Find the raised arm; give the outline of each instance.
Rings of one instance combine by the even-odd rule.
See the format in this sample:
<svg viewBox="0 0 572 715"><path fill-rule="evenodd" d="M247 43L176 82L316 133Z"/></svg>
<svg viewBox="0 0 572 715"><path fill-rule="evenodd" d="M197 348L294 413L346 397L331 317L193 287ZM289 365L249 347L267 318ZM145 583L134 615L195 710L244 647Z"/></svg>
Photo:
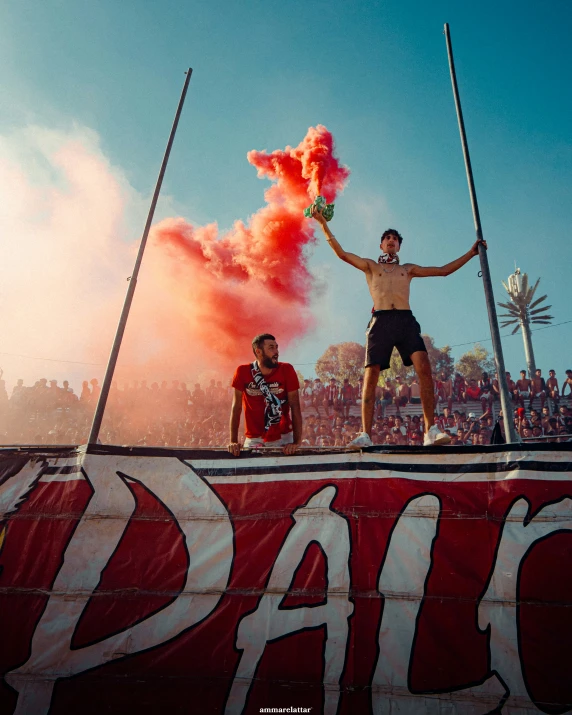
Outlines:
<svg viewBox="0 0 572 715"><path fill-rule="evenodd" d="M318 209L314 209L312 215L320 224L324 232L327 241L338 257L344 261L364 272L369 271L369 264L367 260L344 250L330 230L326 220Z"/></svg>
<svg viewBox="0 0 572 715"><path fill-rule="evenodd" d="M481 241L477 240L468 252L457 259L441 267L424 267L413 264L409 264L408 272L412 278L417 277L447 276L458 270L475 256L478 255L478 246L481 242L486 249L487 247L486 241Z"/></svg>

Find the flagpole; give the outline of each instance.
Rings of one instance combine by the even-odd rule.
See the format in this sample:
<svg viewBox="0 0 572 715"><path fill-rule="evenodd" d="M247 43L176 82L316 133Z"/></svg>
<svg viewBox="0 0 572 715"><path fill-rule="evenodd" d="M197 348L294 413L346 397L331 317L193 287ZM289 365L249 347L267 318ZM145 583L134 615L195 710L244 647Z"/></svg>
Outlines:
<svg viewBox="0 0 572 715"><path fill-rule="evenodd" d="M514 425L501 341L488 260L487 251L482 244L479 244L478 249L486 303L492 340L494 359L498 378L501 404L504 418L505 433L507 442L514 443L519 441ZM453 92L467 177L476 234L478 240L483 240L483 235L466 134L458 89L449 28L449 24L445 23L444 27Z"/></svg>
<svg viewBox="0 0 572 715"><path fill-rule="evenodd" d="M186 77L159 173L133 271L131 276L128 280L129 284L106 369L100 394L97 403L87 443L88 447L97 444L100 429L122 341L137 282L139 272L144 252L167 165L185 100L193 69L189 68L185 73Z"/></svg>

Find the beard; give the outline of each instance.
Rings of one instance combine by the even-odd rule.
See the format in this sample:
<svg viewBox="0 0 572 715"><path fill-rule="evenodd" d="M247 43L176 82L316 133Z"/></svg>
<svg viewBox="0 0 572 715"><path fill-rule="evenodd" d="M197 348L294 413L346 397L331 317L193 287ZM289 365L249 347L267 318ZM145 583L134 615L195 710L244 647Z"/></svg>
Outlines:
<svg viewBox="0 0 572 715"><path fill-rule="evenodd" d="M275 368L278 360L267 356L264 356L261 361L263 366L266 368L270 369Z"/></svg>

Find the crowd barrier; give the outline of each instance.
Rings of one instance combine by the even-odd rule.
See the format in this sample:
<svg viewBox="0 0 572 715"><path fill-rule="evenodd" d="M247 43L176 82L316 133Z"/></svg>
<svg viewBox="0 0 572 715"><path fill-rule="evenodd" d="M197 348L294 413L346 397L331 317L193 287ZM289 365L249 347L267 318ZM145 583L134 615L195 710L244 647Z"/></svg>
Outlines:
<svg viewBox="0 0 572 715"><path fill-rule="evenodd" d="M572 445L566 444L479 447L305 452L289 457L276 453L230 455L222 450L186 451L146 448L0 449L0 715L183 713L234 715L267 712L388 715L564 712L572 706L570 645L572 633Z"/></svg>

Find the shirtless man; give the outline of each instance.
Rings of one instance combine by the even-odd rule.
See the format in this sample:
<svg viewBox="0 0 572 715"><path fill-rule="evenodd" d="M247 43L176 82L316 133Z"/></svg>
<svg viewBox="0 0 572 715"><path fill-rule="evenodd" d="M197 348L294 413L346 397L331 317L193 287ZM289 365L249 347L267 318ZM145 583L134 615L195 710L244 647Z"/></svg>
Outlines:
<svg viewBox="0 0 572 715"><path fill-rule="evenodd" d="M566 377L564 381L563 382L561 394L563 398L565 396L565 392L566 386L568 386L570 391L569 397L570 396L572 395L572 370L569 369L565 371L566 375Z"/></svg>
<svg viewBox="0 0 572 715"><path fill-rule="evenodd" d="M516 389L515 393L516 403L523 407L524 407L524 400L526 399L530 400L531 396L532 381L526 377L526 371L521 369L520 374L520 379L516 383Z"/></svg>
<svg viewBox="0 0 572 715"><path fill-rule="evenodd" d="M420 334L421 330L410 309L409 300L411 279L415 278L451 275L478 254L478 241L461 257L441 267L423 267L409 263L399 265L398 254L403 239L396 230L389 229L382 234L380 246L382 253L378 261L360 257L344 250L331 232L326 221L319 211L315 209L312 215L321 225L329 244L339 258L365 273L366 280L374 303L374 311L367 329L365 377L362 401L362 432L349 446L357 449L372 445L371 435L375 390L380 372L389 368L393 346L397 347L405 366L414 366L419 381L425 426L424 446L449 443L450 436L440 431L434 423L434 389L430 364L425 346Z"/></svg>
<svg viewBox="0 0 572 715"><path fill-rule="evenodd" d="M541 374L541 369L536 369L534 377L532 379L532 389L530 401L530 408L532 408L533 402L536 397L540 398L540 404L541 410L544 405L546 398L546 384L544 379Z"/></svg>
<svg viewBox="0 0 572 715"><path fill-rule="evenodd" d="M452 410L453 398L453 382L451 378L447 378L445 373L442 373L440 379L442 387L442 394L443 400L447 402L447 407L450 412Z"/></svg>
<svg viewBox="0 0 572 715"><path fill-rule="evenodd" d="M554 409L557 410L558 409L559 395L559 390L558 379L557 381L555 370L551 369L549 372L549 376L546 382L546 386L547 394L552 400Z"/></svg>
<svg viewBox="0 0 572 715"><path fill-rule="evenodd" d="M516 385L514 381L512 380L510 372L507 371L505 372L508 389L510 395L513 400L515 399L515 395ZM500 398L500 390L499 392L499 400Z"/></svg>

